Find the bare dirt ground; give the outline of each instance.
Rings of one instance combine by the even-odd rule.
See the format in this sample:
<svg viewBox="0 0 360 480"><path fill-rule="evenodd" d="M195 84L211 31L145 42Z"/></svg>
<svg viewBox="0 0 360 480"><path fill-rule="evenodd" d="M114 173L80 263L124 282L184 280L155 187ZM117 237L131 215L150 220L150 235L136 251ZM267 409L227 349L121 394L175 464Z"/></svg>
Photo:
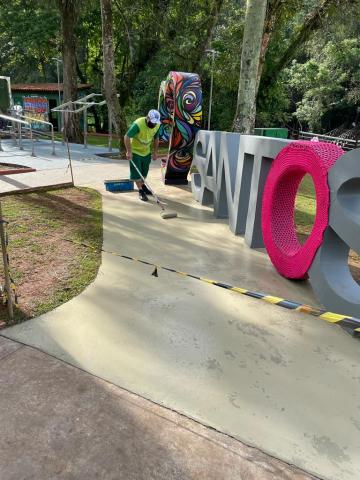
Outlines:
<svg viewBox="0 0 360 480"><path fill-rule="evenodd" d="M79 293L95 278L100 264L100 251L102 240L102 228L101 195L95 191L88 189L71 188L56 191L14 195L3 197L1 201L4 219L8 222L7 229L9 240L8 248L11 275L15 283L18 300L15 320L20 321L43 313L68 300ZM6 306L0 305L0 321L5 321L7 317ZM95 248L90 249L78 244L83 242ZM3 270L2 265L0 273L3 279Z"/></svg>

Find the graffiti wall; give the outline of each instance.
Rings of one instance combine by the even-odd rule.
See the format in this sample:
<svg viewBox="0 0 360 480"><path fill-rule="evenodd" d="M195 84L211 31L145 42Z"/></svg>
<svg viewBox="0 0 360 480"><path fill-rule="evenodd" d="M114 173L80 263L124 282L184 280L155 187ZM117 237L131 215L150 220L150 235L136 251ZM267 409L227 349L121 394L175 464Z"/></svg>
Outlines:
<svg viewBox="0 0 360 480"><path fill-rule="evenodd" d="M158 108L160 112L162 124L160 130L160 141L169 145L167 158L162 163L162 169L163 181L167 184L186 184L189 170L192 163L194 142L196 134L201 127L202 113L202 93L200 77L196 74L180 72L170 72L166 80L161 83L159 97L159 104Z"/></svg>
<svg viewBox="0 0 360 480"><path fill-rule="evenodd" d="M38 119L41 121L48 121L49 111L48 99L46 97L34 96L23 96L23 109L24 115L33 118ZM35 129L44 129L47 127L43 124L39 123L33 123L32 126Z"/></svg>
<svg viewBox="0 0 360 480"><path fill-rule="evenodd" d="M203 204L213 205L215 217L229 219L230 229L236 234L243 234L249 247L254 248L265 247L274 266L280 274L289 279L309 279L320 301L327 309L343 314L360 317L360 286L351 275L348 262L350 248L360 254L360 149L345 153L338 146L328 143L305 141L292 141L244 135L233 133L199 131L194 146L194 164L199 172L192 175L192 189L194 197ZM315 187L316 199L316 213L313 228L305 243L301 244L297 238L294 219L295 199L300 182L306 174L311 176Z"/></svg>

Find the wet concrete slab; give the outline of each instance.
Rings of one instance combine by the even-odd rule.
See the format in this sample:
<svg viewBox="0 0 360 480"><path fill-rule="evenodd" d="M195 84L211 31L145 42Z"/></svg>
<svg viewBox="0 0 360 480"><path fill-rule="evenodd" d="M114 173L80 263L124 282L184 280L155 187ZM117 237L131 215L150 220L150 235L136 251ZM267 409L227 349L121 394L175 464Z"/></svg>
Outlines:
<svg viewBox="0 0 360 480"><path fill-rule="evenodd" d="M98 478L109 480L240 480L313 480L313 477L226 436L104 381L97 378L34 349L6 340L13 348L13 353L6 358L0 359L0 422L1 426L0 445L0 468L2 480L34 479L39 480L90 480Z"/></svg>
<svg viewBox="0 0 360 480"><path fill-rule="evenodd" d="M105 253L98 277L79 297L41 317L4 331L4 335L36 347L98 376L231 435L272 455L327 479L355 480L360 477L360 426L356 416L360 409L360 382L359 343L338 328L314 318L281 309L195 280L160 270L158 279L151 275L153 268ZM161 219L156 204L139 202L136 193L104 194L104 249L142 258L147 261L247 288L311 304L317 303L308 284L289 282L276 273L265 254L248 248L241 237L235 237L229 230L226 220L214 219L211 210L196 204L187 188L166 187L160 184L158 168L152 168L151 181L170 208L178 211L180 217L169 220Z"/></svg>
<svg viewBox="0 0 360 480"><path fill-rule="evenodd" d="M104 252L98 278L78 298L39 318L3 331L4 335L38 348L100 377L238 438L251 445L326 479L354 480L360 477L360 425L357 419L360 408L360 380L359 343L335 326L206 284L159 269L159 278L152 277L153 268ZM161 184L159 165L152 164L150 179L156 190L179 215L176 219L162 220L157 205L140 203L135 192L116 194L104 193L103 179L127 177L128 169L126 162L108 163L75 165L75 179L78 184L94 186L103 191L104 225L104 249L238 286L318 306L308 282L291 282L280 277L274 270L266 254L248 248L241 237L235 237L229 230L226 220L215 219L210 208L200 206L193 200L188 187L166 187ZM10 179L30 183L24 173ZM57 170L49 171L43 176L48 180Z"/></svg>

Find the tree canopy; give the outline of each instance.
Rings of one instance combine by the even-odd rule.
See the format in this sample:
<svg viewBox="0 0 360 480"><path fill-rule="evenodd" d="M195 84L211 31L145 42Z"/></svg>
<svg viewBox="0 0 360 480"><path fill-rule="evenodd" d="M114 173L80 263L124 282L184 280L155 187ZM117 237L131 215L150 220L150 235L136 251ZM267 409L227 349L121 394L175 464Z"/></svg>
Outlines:
<svg viewBox="0 0 360 480"><path fill-rule="evenodd" d="M358 123L360 90L360 2L356 0L316 0L268 0L259 69L256 125L260 127L287 126L325 132ZM219 52L214 65L214 93L212 113L212 128L220 130L231 130L237 104L241 54L246 6L245 0L161 0L145 1L113 0L113 34L116 87L120 97L120 104L129 122L152 107L156 107L159 85L170 70L191 71L201 74L204 93L204 127L207 121L208 101L212 63L204 51L209 47ZM0 1L0 75L10 76L13 82L57 82L55 57L60 55L63 45L58 1L28 0ZM75 27L76 41L76 68L79 81L91 83L94 91L101 92L103 80L103 60L100 0L71 0L77 5L78 17Z"/></svg>

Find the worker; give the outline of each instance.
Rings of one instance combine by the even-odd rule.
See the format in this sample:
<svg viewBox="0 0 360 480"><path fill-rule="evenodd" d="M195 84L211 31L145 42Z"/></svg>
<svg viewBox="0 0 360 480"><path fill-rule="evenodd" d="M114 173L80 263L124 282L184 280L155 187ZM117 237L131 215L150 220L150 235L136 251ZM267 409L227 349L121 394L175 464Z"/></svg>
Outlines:
<svg viewBox="0 0 360 480"><path fill-rule="evenodd" d="M139 194L139 199L143 201L149 201L147 196L152 194L143 181L133 164L134 163L144 179L147 177L152 157L154 161L158 159L159 135L159 130L161 122L160 118L160 114L157 110L153 109L148 112L147 117L141 117L134 121L124 137L126 152L126 157L130 163L130 179L136 182ZM151 158L151 145L153 141L153 153Z"/></svg>

